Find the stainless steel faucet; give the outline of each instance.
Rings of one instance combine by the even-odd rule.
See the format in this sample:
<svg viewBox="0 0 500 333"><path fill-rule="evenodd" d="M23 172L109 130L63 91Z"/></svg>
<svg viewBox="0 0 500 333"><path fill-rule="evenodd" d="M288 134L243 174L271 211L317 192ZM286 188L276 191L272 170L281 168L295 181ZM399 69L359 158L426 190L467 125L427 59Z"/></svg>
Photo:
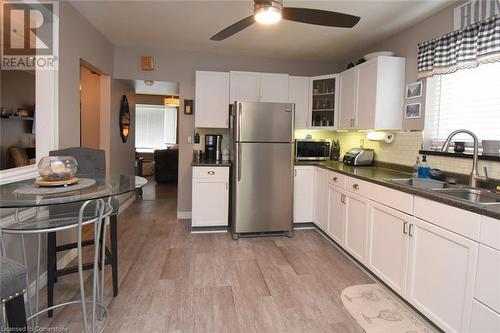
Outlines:
<svg viewBox="0 0 500 333"><path fill-rule="evenodd" d="M473 139L474 144L473 155L473 162L472 169L469 180L469 186L476 187L477 180L481 180L483 181L487 180L487 177L483 177L479 175L478 166L478 161L479 141L476 135L471 131L464 129L460 129L452 132L448 137L443 145L442 150L443 152L447 152L452 138L457 134L462 133L469 134Z"/></svg>

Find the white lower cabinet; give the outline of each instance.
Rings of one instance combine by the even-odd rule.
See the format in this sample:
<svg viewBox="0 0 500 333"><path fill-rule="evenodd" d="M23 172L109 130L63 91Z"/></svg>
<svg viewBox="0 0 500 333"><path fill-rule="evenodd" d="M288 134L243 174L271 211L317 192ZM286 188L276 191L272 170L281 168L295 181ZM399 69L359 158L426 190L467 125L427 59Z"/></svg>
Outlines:
<svg viewBox="0 0 500 333"><path fill-rule="evenodd" d="M311 166L296 166L294 169L294 200L293 219L294 223L298 223L313 222L314 218L314 184L315 168Z"/></svg>
<svg viewBox="0 0 500 333"><path fill-rule="evenodd" d="M497 313L474 299L472 307L472 313L469 333L496 333L500 332L500 314Z"/></svg>
<svg viewBox="0 0 500 333"><path fill-rule="evenodd" d="M315 168L314 177L314 223L324 231L326 231L327 225L327 218L328 204L327 200L328 190L328 183L327 179L329 171L319 168Z"/></svg>
<svg viewBox="0 0 500 333"><path fill-rule="evenodd" d="M328 187L328 204L327 227L326 233L340 245L344 247L345 233L345 222L346 214L345 195L344 191L340 189L333 185L329 184Z"/></svg>
<svg viewBox="0 0 500 333"><path fill-rule="evenodd" d="M447 332L467 332L469 327L475 274L477 262L478 248L478 243L417 218L412 218L409 228L410 244L407 300L442 329Z"/></svg>
<svg viewBox="0 0 500 333"><path fill-rule="evenodd" d="M211 168L209 167L193 167L192 196L192 227L221 226L228 226L229 194L229 167L223 167Z"/></svg>
<svg viewBox="0 0 500 333"><path fill-rule="evenodd" d="M411 216L398 211L386 206L372 202L369 207L368 255L367 262L368 268L386 283L395 291L404 297L406 291L409 242L408 232Z"/></svg>
<svg viewBox="0 0 500 333"><path fill-rule="evenodd" d="M361 196L346 192L344 200L346 205L345 218L345 249L354 257L362 263L366 263L366 245L368 226L368 206L369 200Z"/></svg>

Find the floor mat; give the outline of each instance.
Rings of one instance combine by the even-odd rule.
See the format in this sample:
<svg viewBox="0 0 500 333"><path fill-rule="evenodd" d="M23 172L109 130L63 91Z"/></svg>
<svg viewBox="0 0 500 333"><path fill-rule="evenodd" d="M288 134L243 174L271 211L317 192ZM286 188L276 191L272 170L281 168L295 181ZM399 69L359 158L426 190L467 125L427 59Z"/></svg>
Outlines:
<svg viewBox="0 0 500 333"><path fill-rule="evenodd" d="M367 284L363 285L356 285L345 288L341 293L341 297L343 304L347 310L367 333L431 333L438 332L413 312L413 311L385 289L380 284Z"/></svg>

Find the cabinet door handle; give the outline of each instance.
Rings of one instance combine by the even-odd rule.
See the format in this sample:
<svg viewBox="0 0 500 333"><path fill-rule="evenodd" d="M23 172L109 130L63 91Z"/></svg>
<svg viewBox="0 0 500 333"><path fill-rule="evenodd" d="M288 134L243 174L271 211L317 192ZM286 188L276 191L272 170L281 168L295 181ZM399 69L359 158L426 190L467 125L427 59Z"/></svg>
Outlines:
<svg viewBox="0 0 500 333"><path fill-rule="evenodd" d="M224 183L226 184L226 191L228 188L228 182Z"/></svg>
<svg viewBox="0 0 500 333"><path fill-rule="evenodd" d="M307 129L308 125L308 121L306 121L305 126Z"/></svg>
<svg viewBox="0 0 500 333"><path fill-rule="evenodd" d="M413 224L410 224L409 227L408 234L411 238L413 235Z"/></svg>
<svg viewBox="0 0 500 333"><path fill-rule="evenodd" d="M357 184L354 184L352 185L353 189L357 190L361 187Z"/></svg>
<svg viewBox="0 0 500 333"><path fill-rule="evenodd" d="M208 171L207 173L210 175L214 175L215 173L215 171Z"/></svg>
<svg viewBox="0 0 500 333"><path fill-rule="evenodd" d="M294 169L294 176L297 176L297 171L298 170Z"/></svg>
<svg viewBox="0 0 500 333"><path fill-rule="evenodd" d="M408 222L405 221L403 224L403 234L407 234L407 228Z"/></svg>
<svg viewBox="0 0 500 333"><path fill-rule="evenodd" d="M338 177L333 177L333 181L336 182L338 182Z"/></svg>

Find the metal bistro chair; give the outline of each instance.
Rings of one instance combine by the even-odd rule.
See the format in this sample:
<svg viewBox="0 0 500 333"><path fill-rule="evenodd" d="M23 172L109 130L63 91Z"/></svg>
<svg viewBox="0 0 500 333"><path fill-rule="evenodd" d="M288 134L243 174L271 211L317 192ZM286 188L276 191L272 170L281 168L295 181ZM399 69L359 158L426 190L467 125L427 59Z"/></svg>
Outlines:
<svg viewBox="0 0 500 333"><path fill-rule="evenodd" d="M2 309L0 315L0 331L4 332L12 331L27 332L27 323L25 310L24 295L26 291L26 270L24 266L16 262L5 257L1 256L0 259L0 278L1 282L0 287L0 296L2 303Z"/></svg>
<svg viewBox="0 0 500 333"><path fill-rule="evenodd" d="M105 177L106 173L105 166L105 153L103 150L81 147L74 147L50 152L49 156L74 156L78 163L77 172L77 176L91 175L101 177ZM57 253L73 249L77 247L77 243L61 244L57 245L56 232L50 232L47 236L47 302L49 307L54 305L54 285L57 281L57 277L79 272L78 271L77 265L60 269L57 268ZM113 211L110 217L110 235L111 251L106 247L106 254L105 265L111 264L112 269L113 297L118 296L118 264L117 231L117 218L119 206L119 202L116 198L112 198L111 203ZM94 244L94 239L82 240L82 246L89 246ZM93 263L87 263L82 266L84 270L93 269ZM47 316L52 317L54 311L50 310ZM100 239L104 247L107 240ZM103 223L103 229L107 225Z"/></svg>

